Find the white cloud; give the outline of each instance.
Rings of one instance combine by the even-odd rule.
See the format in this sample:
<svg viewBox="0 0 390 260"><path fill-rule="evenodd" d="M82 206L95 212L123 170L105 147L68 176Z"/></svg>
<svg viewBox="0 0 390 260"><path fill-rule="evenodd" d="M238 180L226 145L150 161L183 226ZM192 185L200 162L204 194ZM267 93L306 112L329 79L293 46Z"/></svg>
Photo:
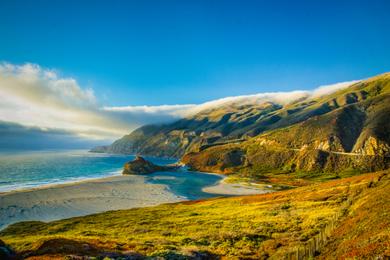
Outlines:
<svg viewBox="0 0 390 260"><path fill-rule="evenodd" d="M104 107L103 110L108 111L130 113L155 114L166 115L174 117L181 117L188 111L197 107L198 107L198 105L192 104L185 104L183 105L170 105L148 106L134 106L112 107Z"/></svg>
<svg viewBox="0 0 390 260"><path fill-rule="evenodd" d="M97 138L111 138L122 134L125 128L131 127L131 124L127 124L100 112L98 106L95 96L92 89L82 89L74 78L61 78L54 70L46 70L35 64L15 65L6 63L0 65L0 120L11 122L16 122L28 126L38 126L42 128L52 128L69 130L84 135ZM117 129L118 126L123 129Z"/></svg>
<svg viewBox="0 0 390 260"><path fill-rule="evenodd" d="M305 91L301 90L286 92L278 92L260 93L251 95L247 95L227 97L215 100L196 105L195 104L183 105L173 105L151 106L136 106L114 107L104 107L104 110L109 111L114 111L126 113L142 113L146 114L148 113L164 115L168 115L176 117L183 117L190 116L202 111L223 106L229 106L251 104L261 104L267 102L272 102L277 104L284 105L305 99L314 98L329 94L345 88L360 81L350 81L321 86L310 91Z"/></svg>
<svg viewBox="0 0 390 260"><path fill-rule="evenodd" d="M344 88L356 82L356 81L340 83L320 87L312 91L300 91L265 93L232 97L228 97L199 104L148 106L135 106L113 107L102 106L96 98L92 88L82 88L75 79L62 77L57 71L43 68L35 64L15 65L3 62L0 66L0 121L15 122L27 126L34 126L43 129L61 129L72 132L84 137L106 139L115 139L144 124L168 122L180 118L192 115L204 110L220 106L239 105L254 103L272 102L280 104L285 104L302 99L324 95Z"/></svg>
<svg viewBox="0 0 390 260"><path fill-rule="evenodd" d="M287 92L278 92L260 93L252 95L248 95L228 97L204 103L192 109L194 113L198 112L202 110L208 109L220 106L224 106L237 104L241 105L248 104L259 104L267 102L272 102L277 104L284 105L298 101L304 99L314 98L335 92L342 89L346 88L351 85L360 81L348 81L334 84L321 86L311 91L304 91L300 90Z"/></svg>
<svg viewBox="0 0 390 260"><path fill-rule="evenodd" d="M7 63L7 64L0 65L0 90L3 95L15 96L33 103L47 104L47 105L59 107L66 107L70 106L75 107L87 107L95 105L96 99L92 89L82 89L78 84L74 78L59 78L56 72L52 70L46 70L35 64L27 64L19 66Z"/></svg>
<svg viewBox="0 0 390 260"><path fill-rule="evenodd" d="M313 92L312 90L312 97L318 97L333 93L334 92L344 89L360 81L358 80L353 80L355 81L350 81L344 82L328 85L321 86L317 87Z"/></svg>
<svg viewBox="0 0 390 260"><path fill-rule="evenodd" d="M191 109L191 114L194 114L204 110L211 109L216 107L238 105L255 104L259 104L267 102L271 102L283 105L299 100L303 98L307 98L310 95L309 92L303 91L292 91L290 92L278 92L262 93L251 95L247 95L228 97L211 101L201 104L196 107Z"/></svg>

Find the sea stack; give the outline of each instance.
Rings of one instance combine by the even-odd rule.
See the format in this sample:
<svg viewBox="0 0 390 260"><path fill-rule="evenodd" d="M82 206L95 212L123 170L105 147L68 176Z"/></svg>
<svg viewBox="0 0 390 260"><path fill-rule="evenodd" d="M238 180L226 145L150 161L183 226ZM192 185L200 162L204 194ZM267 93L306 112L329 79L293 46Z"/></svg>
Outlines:
<svg viewBox="0 0 390 260"><path fill-rule="evenodd" d="M135 159L132 161L128 162L124 165L124 169L122 173L122 174L127 175L141 175L148 174L160 171L164 171L175 170L180 166L176 165L169 165L163 166L157 165L149 161L138 155L137 155Z"/></svg>

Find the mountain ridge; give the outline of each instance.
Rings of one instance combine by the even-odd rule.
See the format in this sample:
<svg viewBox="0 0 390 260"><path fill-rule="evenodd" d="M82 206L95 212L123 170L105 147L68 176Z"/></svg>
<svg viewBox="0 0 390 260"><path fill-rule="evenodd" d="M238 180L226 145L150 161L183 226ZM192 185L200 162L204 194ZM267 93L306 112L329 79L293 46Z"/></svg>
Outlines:
<svg viewBox="0 0 390 260"><path fill-rule="evenodd" d="M156 156L180 158L192 168L198 170L212 170L218 172L226 172L225 168L230 168L229 172L235 172L237 166L244 169L260 162L247 160L254 155L248 152L248 147L259 145L269 152L278 148L284 152L276 152L279 163L268 165L272 168L280 168L280 162L292 166L292 170L314 171L328 169L325 171L344 170L352 167L363 171L384 169L389 166L387 157L390 153L390 124L389 120L390 110L390 72L364 80L359 81L332 93L324 95L297 98L290 103L280 104L269 101L249 103L237 103L224 106L212 107L201 111L192 116L164 125L147 125L139 128L101 150L102 152L117 153L137 153ZM214 164L222 167L210 167L207 156L226 160L227 164L220 162ZM246 159L234 158L229 154L233 147L245 155ZM302 166L302 160L305 156L313 160L310 166ZM230 160L239 161L239 165L230 166ZM349 159L349 153L359 155ZM266 151L259 149L257 156ZM215 153L222 154L219 158Z"/></svg>

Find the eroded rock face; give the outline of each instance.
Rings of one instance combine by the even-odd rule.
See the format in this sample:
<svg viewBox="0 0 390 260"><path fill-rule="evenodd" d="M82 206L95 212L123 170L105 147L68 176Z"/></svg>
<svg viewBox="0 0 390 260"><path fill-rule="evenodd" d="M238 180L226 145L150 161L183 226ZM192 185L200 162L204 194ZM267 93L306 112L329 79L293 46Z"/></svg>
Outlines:
<svg viewBox="0 0 390 260"><path fill-rule="evenodd" d="M316 149L290 149L270 147L266 145L262 146L258 145L245 150L240 150L240 144L233 147L231 146L227 147L222 146L211 149L207 149L199 153L192 153L186 154L181 161L194 170L203 171L207 171L227 174L251 168L256 170L256 172L269 172L273 170L279 170L282 172L293 172L297 171L304 172L338 172L350 169L360 172L368 172L386 169L390 167L390 157L365 155L334 153L327 151Z"/></svg>
<svg viewBox="0 0 390 260"><path fill-rule="evenodd" d="M132 161L128 162L124 165L124 169L122 173L122 174L127 175L138 175L149 174L154 172L163 171L175 170L180 166L176 165L171 165L163 166L157 165L147 160L140 156L138 156Z"/></svg>
<svg viewBox="0 0 390 260"><path fill-rule="evenodd" d="M371 136L365 141L365 142L362 148L356 151L366 155L370 155L389 156L390 154L390 146L387 144Z"/></svg>

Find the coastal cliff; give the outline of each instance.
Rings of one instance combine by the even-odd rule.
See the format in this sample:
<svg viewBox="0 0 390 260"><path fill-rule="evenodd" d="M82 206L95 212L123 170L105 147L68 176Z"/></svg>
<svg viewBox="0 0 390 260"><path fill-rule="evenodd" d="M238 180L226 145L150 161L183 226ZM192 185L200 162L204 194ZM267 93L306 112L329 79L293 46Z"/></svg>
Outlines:
<svg viewBox="0 0 390 260"><path fill-rule="evenodd" d="M139 128L108 146L94 149L98 152L121 153L129 154L136 153L147 155L182 158L182 162L189 165L194 170L228 173L240 171L261 173L267 171L290 172L321 172L344 171L367 172L389 168L390 144L390 74L388 73L355 83L348 87L330 94L305 98L286 104L279 104L272 102L260 102L247 100L245 104L239 103L231 103L203 110L194 115L166 125L148 125Z"/></svg>

